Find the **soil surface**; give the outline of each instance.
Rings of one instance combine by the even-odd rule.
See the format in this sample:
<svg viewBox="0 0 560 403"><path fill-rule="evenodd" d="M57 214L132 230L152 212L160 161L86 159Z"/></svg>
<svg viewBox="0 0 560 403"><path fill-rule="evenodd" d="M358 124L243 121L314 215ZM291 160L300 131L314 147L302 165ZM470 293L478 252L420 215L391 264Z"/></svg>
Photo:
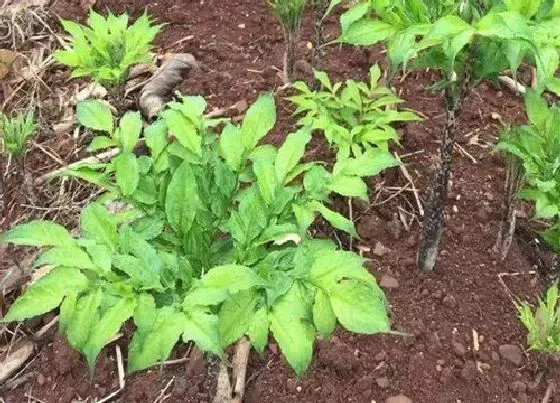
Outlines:
<svg viewBox="0 0 560 403"><path fill-rule="evenodd" d="M506 90L485 83L469 95L463 109L456 151L445 236L435 274L419 275L415 262L419 230L417 202L410 185L397 195L394 188L408 186L404 174L396 170L371 183L372 205L353 205L354 217L363 240L360 245L374 275L382 282L390 302L393 329L406 335L360 336L339 330L330 342L317 341L315 360L301 381L296 379L274 343L262 356L251 354L245 403L383 402L390 396L405 395L416 403L542 402L549 380L560 381L560 366L527 349L525 330L517 318L513 298L534 300L543 290L543 281L535 271L535 252L525 238L516 238L506 261L501 262L491 250L498 232L505 179L505 162L491 152L503 123L520 123L525 119L522 99ZM247 0L97 0L96 10L139 15L145 10L166 25L157 42L159 52L190 52L202 63L199 71L191 72L180 88L184 93L203 95L212 107L236 106L232 118L245 112L240 100L250 104L263 92L275 90L283 85L278 73L282 65L283 39L281 30L263 1ZM4 402L78 402L103 398L119 387L115 345L110 345L102 355L92 378L84 361L52 329L39 342L37 352L17 382L0 391ZM408 106L420 112L426 121L401 129L403 147L395 150L402 158L423 201L438 163L437 148L445 117L442 98L426 89L438 80L436 73L413 73L396 80L396 89ZM217 363L191 353L186 360L127 377L125 388L116 400L123 402L212 402ZM334 80L365 79L372 62L385 66L383 49L362 49L330 46L325 67ZM307 44L314 37L308 11L298 49L298 76L310 80L312 53ZM291 105L278 97L278 124L268 140L278 144L294 127ZM81 0L56 0L51 9L65 18L82 20L87 13ZM326 21L328 40L336 38L338 27L336 15ZM37 329L53 317L24 325L22 330ZM184 345L174 352L173 359L185 358L188 349ZM320 144L310 153L330 155ZM126 357L126 335L117 343ZM548 403L560 402L560 391ZM62 138L50 140L62 147Z"/></svg>

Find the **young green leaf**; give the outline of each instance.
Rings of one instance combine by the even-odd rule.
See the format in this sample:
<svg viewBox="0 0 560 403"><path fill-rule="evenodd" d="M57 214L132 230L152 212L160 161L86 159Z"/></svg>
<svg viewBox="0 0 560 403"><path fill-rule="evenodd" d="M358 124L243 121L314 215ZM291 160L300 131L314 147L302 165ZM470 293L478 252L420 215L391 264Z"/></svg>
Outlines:
<svg viewBox="0 0 560 403"><path fill-rule="evenodd" d="M286 294L278 299L271 308L268 314L270 324L270 328L276 341L285 357L296 373L298 377L301 377L311 362L315 335L315 331L311 323L311 306L309 306L304 296L304 292L299 284L294 284Z"/></svg>
<svg viewBox="0 0 560 403"><path fill-rule="evenodd" d="M71 307L71 314L63 311L67 306L63 303L61 317L63 319L60 325L63 329L70 345L77 350L82 351L90 337L95 332L99 319L99 315L98 310L100 306L102 298L102 290L99 288L77 298L75 307Z"/></svg>
<svg viewBox="0 0 560 403"><path fill-rule="evenodd" d="M333 179L332 183L328 185L328 188L338 194L349 197L356 197L361 199L365 201L369 201L368 193L368 189L366 184L359 176L335 175Z"/></svg>
<svg viewBox="0 0 560 403"><path fill-rule="evenodd" d="M105 102L98 100L86 100L78 103L76 113L78 121L80 124L92 130L101 131L111 134L113 130L113 119L111 109Z"/></svg>
<svg viewBox="0 0 560 403"><path fill-rule="evenodd" d="M238 172L242 167L244 160L245 147L244 146L241 135L241 130L236 126L229 124L224 128L220 137L220 147L221 153L225 159L226 162L233 171Z"/></svg>
<svg viewBox="0 0 560 403"><path fill-rule="evenodd" d="M253 314L248 328L247 333L253 346L258 352L262 353L268 343L269 327L269 322L266 307L262 307Z"/></svg>
<svg viewBox="0 0 560 403"><path fill-rule="evenodd" d="M355 238L360 238L354 226L353 222L349 220L339 213L329 209L321 203L316 201L313 201L309 203L308 207L314 211L319 212L323 217L326 220L335 228L347 233Z"/></svg>
<svg viewBox="0 0 560 403"><path fill-rule="evenodd" d="M254 318L254 314L256 310L258 300L255 292L251 290L247 291L242 291L225 300L221 306L219 312L219 327L221 339L225 348L237 340L242 336L247 333Z"/></svg>
<svg viewBox="0 0 560 403"><path fill-rule="evenodd" d="M140 112L131 112L129 111L122 117L119 123L119 127L115 134L116 137L120 144L122 151L131 153L134 151L142 129L142 120Z"/></svg>
<svg viewBox="0 0 560 403"><path fill-rule="evenodd" d="M313 306L313 321L317 330L321 336L327 339L332 335L336 325L336 317L334 313L328 296L321 289L317 289Z"/></svg>
<svg viewBox="0 0 560 403"><path fill-rule="evenodd" d="M162 117L167 125L170 133L178 140L178 142L188 150L197 156L202 156L202 139L197 129L189 119L179 111L171 109L167 109L162 113Z"/></svg>
<svg viewBox="0 0 560 403"><path fill-rule="evenodd" d="M167 189L165 200L165 208L167 219L170 225L177 233L182 234L187 233L191 227L200 204L198 193L198 186L191 165L187 162L183 162L175 172Z"/></svg>
<svg viewBox="0 0 560 403"><path fill-rule="evenodd" d="M55 267L62 266L71 267L75 267L79 269L84 269L97 270L97 266L93 262L87 252L86 252L77 246L67 246L63 247L55 247L43 253L34 263L34 267L38 267L46 265L51 265Z"/></svg>
<svg viewBox="0 0 560 403"><path fill-rule="evenodd" d="M2 235L0 239L0 243L10 243L21 246L34 246L38 247L53 246L58 246L62 247L75 245L75 241L70 235L68 231L63 227L55 223L47 221L40 221L38 220L19 225Z"/></svg>
<svg viewBox="0 0 560 403"><path fill-rule="evenodd" d="M115 218L99 203L93 203L84 208L80 216L80 225L82 233L85 237L96 241L97 243L108 246L111 250L115 250L118 242L117 223Z"/></svg>
<svg viewBox="0 0 560 403"><path fill-rule="evenodd" d="M138 161L136 157L133 153L124 151L114 159L117 184L119 186L120 190L124 196L131 196L137 188L140 177L139 176L139 170Z"/></svg>
<svg viewBox="0 0 560 403"><path fill-rule="evenodd" d="M2 320L6 322L21 321L46 313L59 306L66 295L81 292L87 289L89 284L88 279L76 268L59 267L53 269L46 275L30 286L26 292L15 301L6 315Z"/></svg>
<svg viewBox="0 0 560 403"><path fill-rule="evenodd" d="M182 337L184 342L194 341L203 351L207 351L219 356L223 355L222 343L220 339L220 334L218 320L218 316L209 312L207 308L200 307L196 307L186 312L186 319L184 325L184 332Z"/></svg>
<svg viewBox="0 0 560 403"><path fill-rule="evenodd" d="M250 152L256 147L259 142L274 126L276 122L276 110L274 98L272 94L267 94L259 98L247 111L241 127L241 135L243 144L245 148L246 152Z"/></svg>
<svg viewBox="0 0 560 403"><path fill-rule="evenodd" d="M381 291L377 285L373 286L354 279L343 280L333 286L328 292L334 313L343 327L353 332L367 334L372 334L390 331L389 320L387 315L385 299Z"/></svg>
<svg viewBox="0 0 560 403"><path fill-rule="evenodd" d="M306 146L311 139L311 134L309 129L301 129L295 133L288 135L283 145L279 148L275 163L276 178L279 184L285 184L287 175L295 168L303 156L304 155Z"/></svg>

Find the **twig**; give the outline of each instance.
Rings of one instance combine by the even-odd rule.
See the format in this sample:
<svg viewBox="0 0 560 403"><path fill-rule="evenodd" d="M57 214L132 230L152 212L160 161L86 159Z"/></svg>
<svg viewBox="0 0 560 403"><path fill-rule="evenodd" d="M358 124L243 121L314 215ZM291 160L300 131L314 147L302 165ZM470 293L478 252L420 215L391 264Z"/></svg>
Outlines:
<svg viewBox="0 0 560 403"><path fill-rule="evenodd" d="M175 378L173 377L167 382L164 388L163 388L158 396L154 401L154 403L160 403L168 399L171 395L167 395L165 394L166 392L174 381Z"/></svg>
<svg viewBox="0 0 560 403"><path fill-rule="evenodd" d="M550 400L554 391L555 391L556 385L554 381L550 381L546 391L545 395L542 400L542 403L548 403Z"/></svg>
<svg viewBox="0 0 560 403"><path fill-rule="evenodd" d="M423 217L424 215L424 210L421 202L419 197L419 193L410 174L407 169L405 165L401 160L399 156L395 153L396 158L402 163L398 166L403 174L410 184L413 192L420 216Z"/></svg>
<svg viewBox="0 0 560 403"><path fill-rule="evenodd" d="M112 400L124 389L125 385L125 375L122 355L119 345L115 346L117 362L118 375L119 379L119 389L113 392L101 400L97 401L97 403L104 403Z"/></svg>
<svg viewBox="0 0 560 403"><path fill-rule="evenodd" d="M55 316L50 322L45 325L38 331L33 335L33 340L38 340L42 338L57 322L58 324L59 316Z"/></svg>
<svg viewBox="0 0 560 403"><path fill-rule="evenodd" d="M517 93L522 95L526 93L527 90L526 87L517 81L507 76L500 76L499 75L498 80L508 88L513 91Z"/></svg>
<svg viewBox="0 0 560 403"><path fill-rule="evenodd" d="M242 403L245 389L246 373L251 345L249 341L245 336L237 343L235 356L233 362L233 367L232 376L234 385L233 392L233 397L230 403Z"/></svg>
<svg viewBox="0 0 560 403"><path fill-rule="evenodd" d="M213 400L213 403L231 403L232 390L230 381L229 377L228 368L225 362L221 360L217 383L216 394Z"/></svg>
<svg viewBox="0 0 560 403"><path fill-rule="evenodd" d="M353 211L352 198L353 197L348 197L349 218L352 223L354 223ZM352 250L353 248L353 238L354 237L350 236L349 246L349 250Z"/></svg>

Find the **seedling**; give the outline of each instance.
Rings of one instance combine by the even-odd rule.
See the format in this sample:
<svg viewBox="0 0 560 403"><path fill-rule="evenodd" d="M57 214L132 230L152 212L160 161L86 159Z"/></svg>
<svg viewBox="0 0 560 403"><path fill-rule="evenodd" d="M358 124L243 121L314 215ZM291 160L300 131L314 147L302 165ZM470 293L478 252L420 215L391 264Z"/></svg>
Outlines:
<svg viewBox="0 0 560 403"><path fill-rule="evenodd" d="M338 42L364 46L382 42L386 42L393 72L410 67L414 69L435 69L441 71L443 80L434 87L444 92L446 104L446 124L442 134L441 165L427 203L418 260L419 269L432 272L436 263L437 253L443 230L445 207L452 162L452 153L462 104L466 94L483 80L496 78L499 74L508 69L515 72L524 60L533 61L536 65L538 73L537 91L541 92L546 89L560 93L560 80L554 76L558 66L558 49L554 47L554 41L542 42L534 38L550 35L557 36L556 19L559 15L557 6L549 7L549 1L534 0L492 1L477 2L465 0L460 1L402 0L373 0L355 6L341 17L342 33Z"/></svg>
<svg viewBox="0 0 560 403"><path fill-rule="evenodd" d="M103 199L85 208L81 216L81 235L73 238L65 228L48 221L34 221L15 228L4 235L1 242L46 248L34 265L54 267L48 274L30 287L11 307L4 322L20 321L60 308L60 328L74 348L82 352L92 368L101 349L112 340L125 321L132 317L137 328L128 349L128 371L137 371L166 360L177 341L194 341L202 350L223 357L225 348L246 335L259 353L266 348L270 331L298 377L302 375L311 361L316 333L329 338L337 322L350 331L368 334L390 331L385 297L359 255L337 249L332 241L313 239L308 230L318 214L336 228L357 236L353 223L327 206L331 193L345 193L332 183L345 178L358 178L373 172L358 158L349 158L337 172L330 172L318 162L300 162L312 135L307 128L288 135L281 148L258 144L277 122L274 98L267 94L252 104L240 126L227 124L218 137L216 127L221 122L205 119L206 101L200 97L183 97L180 102L171 102L158 120L143 130L139 115L126 113L115 126L108 106L100 101L88 101L80 106L77 115L80 123L101 134L92 141L92 148L117 147L120 153L108 163L80 167L71 174L100 186L107 191ZM150 155L137 156L132 150L142 133ZM109 200L128 207L123 213L111 214L102 203Z"/></svg>
<svg viewBox="0 0 560 403"><path fill-rule="evenodd" d="M284 33L286 48L284 59L283 73L285 83L290 83L294 73L295 67L297 44L300 34L302 19L307 0L268 0L270 7L281 25Z"/></svg>
<svg viewBox="0 0 560 403"><path fill-rule="evenodd" d="M71 36L71 49L54 52L54 57L60 62L72 68L72 78L83 77L87 76L104 86L108 88L118 107L124 111L124 90L130 69L136 64L150 62L149 52L151 51L155 37L160 31L161 25L154 25L146 14L139 17L130 27L128 14L117 15L109 14L106 18L91 9L88 20L88 27L68 20L62 20L63 27Z"/></svg>
<svg viewBox="0 0 560 403"><path fill-rule="evenodd" d="M524 302L518 305L519 317L522 322L528 330L528 335L527 339L531 350L557 355L560 354L560 288L557 284L553 284L548 290L545 298L540 300L535 312L528 303Z"/></svg>

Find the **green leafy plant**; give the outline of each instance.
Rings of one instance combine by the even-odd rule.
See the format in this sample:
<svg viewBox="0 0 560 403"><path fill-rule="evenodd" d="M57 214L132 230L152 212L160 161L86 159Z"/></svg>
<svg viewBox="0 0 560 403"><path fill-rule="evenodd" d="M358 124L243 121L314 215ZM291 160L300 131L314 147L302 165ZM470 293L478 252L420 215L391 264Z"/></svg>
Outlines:
<svg viewBox="0 0 560 403"><path fill-rule="evenodd" d="M542 234L545 241L556 253L560 255L560 139L558 135L560 131L560 108L555 105L550 107L545 99L539 96L536 92L531 91L526 94L526 109L530 124L509 129L503 134L496 148L508 156L508 161L516 165L520 177L519 186L514 189L513 195L535 203L535 218L549 220L552 226ZM550 272L557 276L558 266ZM514 207L509 209L515 211Z"/></svg>
<svg viewBox="0 0 560 403"><path fill-rule="evenodd" d="M524 60L535 63L538 73L538 91L549 90L559 93L558 82L555 73L558 68L558 49L554 41L544 42L536 37L557 36L558 12L557 1L531 0L486 1L456 0L437 1L427 0L370 0L352 8L341 17L342 33L338 42L364 46L382 42L386 43L393 73L400 68L427 69L440 70L444 79L434 87L444 91L446 104L446 123L442 137L441 166L431 191L424 218L422 235L418 259L420 270L433 271L443 230L444 211L451 168L453 146L463 99L468 91L484 80L494 79L505 70L516 71Z"/></svg>
<svg viewBox="0 0 560 403"><path fill-rule="evenodd" d="M35 122L34 114L33 110L28 112L11 118L1 113L0 114L0 152L4 154L10 154L20 158L25 153L28 142L31 138L37 134L38 126Z"/></svg>
<svg viewBox="0 0 560 403"><path fill-rule="evenodd" d="M528 343L531 350L554 354L560 354L560 288L557 284L553 284L548 290L545 298L541 299L538 306L534 312L530 305L525 302L518 304L519 318L528 330Z"/></svg>
<svg viewBox="0 0 560 403"><path fill-rule="evenodd" d="M301 23L307 0L267 0L274 14L283 28L286 48L284 59L283 73L285 83L291 82L295 67L297 43L300 35Z"/></svg>
<svg viewBox="0 0 560 403"><path fill-rule="evenodd" d="M396 106L404 101L396 97L391 90L378 84L382 73L377 64L370 69L370 79L368 83L348 80L344 83L337 83L333 84L326 73L315 71L315 77L322 85L322 89L317 91L311 91L305 82L296 82L293 86L299 93L288 99L297 106L295 114L304 116L297 122L302 126L323 132L329 144L337 150L337 160L347 159L351 155L360 156L367 152L376 153L384 158L393 158L388 152L390 140L398 144L400 139L393 125L397 123L422 120L412 111L397 111Z"/></svg>
<svg viewBox="0 0 560 403"><path fill-rule="evenodd" d="M112 340L124 322L132 317L136 329L128 350L128 371L140 370L165 360L178 340L194 341L202 350L223 357L225 348L246 334L257 351L264 351L270 331L291 366L300 377L311 362L316 333L328 338L337 322L350 331L367 334L390 331L385 297L359 255L337 249L332 241L312 239L308 230L318 214L336 228L357 236L352 222L327 206L332 192L345 193L347 188L336 181L377 174L383 167L362 164L360 158L351 158L330 172L317 162L301 162L311 135L307 128L288 135L281 148L259 144L277 122L273 96L265 95L252 104L240 126L226 124L218 137L218 122L204 117L206 103L202 97L183 97L180 102L170 102L157 121L143 129L139 114L127 112L116 125L107 105L100 101L86 101L78 106L78 121L101 134L92 141L91 150L117 147L119 152L109 163L79 166L72 174L107 190L102 199L82 210L79 237L72 237L65 228L49 221L34 221L17 227L3 235L2 242L46 248L34 265L54 267L49 273L34 284L12 305L3 322L20 321L60 308L60 328L72 346L84 354L92 368L101 349ZM141 136L150 153L138 157L133 150ZM115 212L109 212L106 203L122 207Z"/></svg>
<svg viewBox="0 0 560 403"><path fill-rule="evenodd" d="M88 76L108 88L120 107L124 101L124 87L126 83L129 71L134 65L151 61L149 54L156 35L160 32L161 26L153 24L149 17L145 14L139 17L134 23L129 26L129 18L127 14L116 16L110 13L106 18L91 9L88 20L88 27L68 20L62 20L63 27L71 36L71 49L54 52L55 59L73 69L72 78Z"/></svg>

